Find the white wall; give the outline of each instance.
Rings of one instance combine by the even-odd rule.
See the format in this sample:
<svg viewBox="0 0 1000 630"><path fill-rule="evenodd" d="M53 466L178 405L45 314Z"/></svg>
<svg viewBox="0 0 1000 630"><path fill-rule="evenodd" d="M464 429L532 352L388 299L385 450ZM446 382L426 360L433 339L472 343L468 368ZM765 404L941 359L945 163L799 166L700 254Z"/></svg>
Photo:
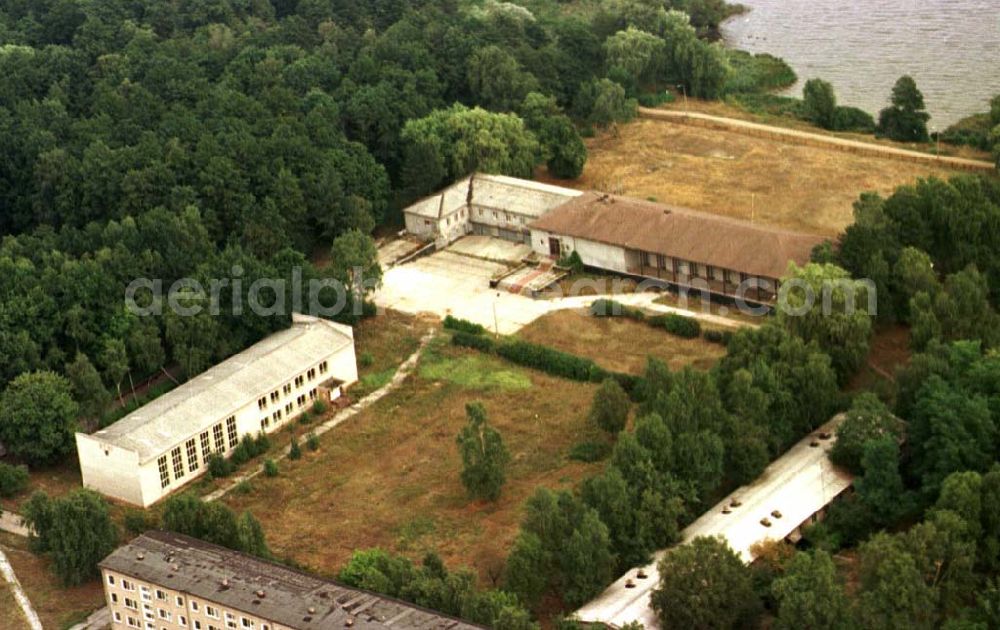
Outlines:
<svg viewBox="0 0 1000 630"><path fill-rule="evenodd" d="M95 490L111 497L137 505L145 505L139 477L139 461L136 453L103 443L86 434L76 433L76 441L80 464L83 486Z"/></svg>
<svg viewBox="0 0 1000 630"><path fill-rule="evenodd" d="M585 265L606 270L627 273L628 266L624 248L569 236L554 234L541 230L531 229L531 244L533 251L541 255L549 256L549 238L553 236L559 240L563 255L576 251Z"/></svg>
<svg viewBox="0 0 1000 630"><path fill-rule="evenodd" d="M406 229L408 233L427 238L434 238L436 227L436 219L431 219L412 213L405 213L404 216Z"/></svg>
<svg viewBox="0 0 1000 630"><path fill-rule="evenodd" d="M245 406L219 418L193 435L185 437L145 462L140 462L136 453L100 441L86 434L76 434L77 446L84 486L120 500L144 507L149 506L201 476L207 469L204 453L201 447L200 433L208 430L212 452L217 451L212 428L221 421L226 455L231 451L225 421L230 415L235 417L238 439L247 434L256 435L261 431L261 420L265 417L272 418L266 433L272 433L311 408L313 403L307 393L331 378L341 381L347 386L356 382L358 377L354 345L352 343L325 357L329 367L325 374L320 374L318 368L320 361L315 364L316 376L312 379L305 378L301 387L295 387L294 380L297 374L290 375L287 382L293 386L289 394L284 393L284 383L278 387L279 399L271 403L270 392L266 393L268 403L265 409L260 409L256 399ZM161 484L158 458L166 454L171 483L164 489ZM191 438L195 439L198 467L194 472L190 470L186 444ZM184 473L179 479L174 474L172 450L180 446ZM276 423L272 414L279 409L283 412L281 421ZM347 326L335 325L340 329L353 338L352 330ZM300 406L297 401L298 396L306 396L305 404ZM287 403L293 404L291 413L286 412Z"/></svg>

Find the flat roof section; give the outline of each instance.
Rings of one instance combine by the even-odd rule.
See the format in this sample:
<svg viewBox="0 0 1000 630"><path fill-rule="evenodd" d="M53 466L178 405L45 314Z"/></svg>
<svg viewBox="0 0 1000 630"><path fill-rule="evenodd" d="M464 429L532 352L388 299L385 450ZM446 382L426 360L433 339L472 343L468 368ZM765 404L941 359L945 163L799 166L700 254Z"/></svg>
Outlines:
<svg viewBox="0 0 1000 630"><path fill-rule="evenodd" d="M98 565L102 568L123 574L154 585L186 593L197 598L298 630L329 630L349 627L362 630L390 628L424 630L478 630L479 626L407 603L374 593L344 586L292 568L172 532L150 531L114 551Z"/></svg>
<svg viewBox="0 0 1000 630"><path fill-rule="evenodd" d="M682 545L700 536L722 536L747 564L754 559L750 549L756 544L768 540L783 540L852 485L853 475L833 464L827 456L835 440L833 435L845 416L839 415L813 432L772 463L757 480L736 490L702 515L682 532ZM658 563L670 549L656 552L653 562L641 569L647 576L644 580L637 578L638 569L629 570L600 595L575 612L576 617L585 622L604 623L618 628L632 621L640 621L648 630L659 629L660 625L650 605L650 595L659 583ZM770 528L760 523L765 517L771 522ZM829 434L829 439L818 439L819 434ZM740 502L739 507L731 507L734 499ZM728 507L731 512L723 515L723 509ZM771 514L776 510L780 513L780 518ZM634 584L633 588L626 587L629 580Z"/></svg>
<svg viewBox="0 0 1000 630"><path fill-rule="evenodd" d="M350 327L307 315L293 314L293 326L269 336L243 351L232 356L133 412L108 427L89 435L94 439L138 454L142 463L162 454L165 450L274 390L338 350L353 344L353 333Z"/></svg>

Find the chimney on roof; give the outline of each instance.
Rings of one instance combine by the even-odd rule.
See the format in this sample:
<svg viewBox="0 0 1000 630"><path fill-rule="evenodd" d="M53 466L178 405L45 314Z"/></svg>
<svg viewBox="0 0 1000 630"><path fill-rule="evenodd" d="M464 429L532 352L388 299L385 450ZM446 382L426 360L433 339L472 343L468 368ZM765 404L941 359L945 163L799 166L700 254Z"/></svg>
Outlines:
<svg viewBox="0 0 1000 630"><path fill-rule="evenodd" d="M230 585L229 580L228 578L223 578L221 582L221 587L224 589L228 589Z"/></svg>
<svg viewBox="0 0 1000 630"><path fill-rule="evenodd" d="M261 589L256 591L256 594L258 598L263 599L265 596L265 591Z"/></svg>
<svg viewBox="0 0 1000 630"><path fill-rule="evenodd" d="M136 555L136 559L140 561L144 560L145 556L143 552L142 554L141 552Z"/></svg>

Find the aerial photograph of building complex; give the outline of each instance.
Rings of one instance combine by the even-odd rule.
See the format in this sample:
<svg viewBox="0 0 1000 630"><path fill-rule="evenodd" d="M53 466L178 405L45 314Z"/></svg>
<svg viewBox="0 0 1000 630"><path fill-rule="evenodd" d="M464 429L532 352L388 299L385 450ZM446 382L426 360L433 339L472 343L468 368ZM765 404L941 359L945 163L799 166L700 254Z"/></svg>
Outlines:
<svg viewBox="0 0 1000 630"><path fill-rule="evenodd" d="M993 0L444 0L0 0L0 630L992 630L1000 626L1000 8Z"/></svg>

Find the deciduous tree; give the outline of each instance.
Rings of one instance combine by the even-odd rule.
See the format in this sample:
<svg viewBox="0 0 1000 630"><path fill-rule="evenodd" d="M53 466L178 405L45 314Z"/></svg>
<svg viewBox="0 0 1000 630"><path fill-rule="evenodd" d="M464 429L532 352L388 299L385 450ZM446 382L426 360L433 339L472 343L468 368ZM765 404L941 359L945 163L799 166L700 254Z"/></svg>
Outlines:
<svg viewBox="0 0 1000 630"><path fill-rule="evenodd" d="M494 502L499 497L506 478L506 467L511 459L499 433L488 423L486 411L481 403L469 403L466 407L468 423L460 432L456 439L463 462L462 481L470 496Z"/></svg>

